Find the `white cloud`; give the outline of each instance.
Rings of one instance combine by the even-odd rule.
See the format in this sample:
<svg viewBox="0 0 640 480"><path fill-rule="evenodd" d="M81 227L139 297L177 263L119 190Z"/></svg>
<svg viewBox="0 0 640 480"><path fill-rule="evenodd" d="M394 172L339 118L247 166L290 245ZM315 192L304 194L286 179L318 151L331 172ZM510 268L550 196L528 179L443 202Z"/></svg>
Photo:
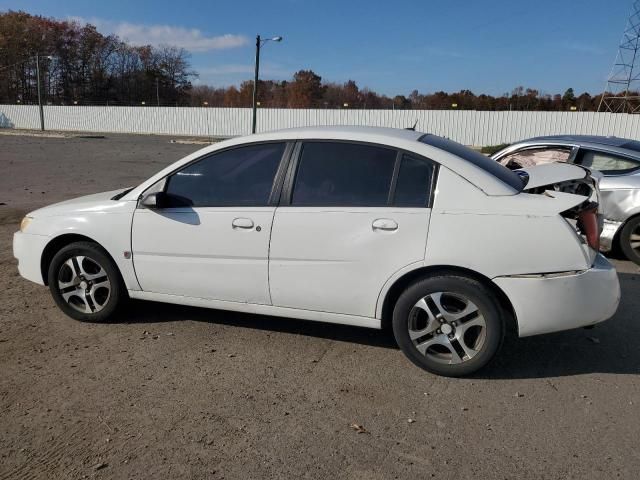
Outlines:
<svg viewBox="0 0 640 480"><path fill-rule="evenodd" d="M242 35L226 34L218 36L208 36L199 30L167 25L148 25L125 22L117 22L96 18L71 17L68 19L82 24L90 23L103 33L112 33L117 35L123 40L133 45L169 45L183 48L191 52L200 52L240 47L248 44L248 38Z"/></svg>

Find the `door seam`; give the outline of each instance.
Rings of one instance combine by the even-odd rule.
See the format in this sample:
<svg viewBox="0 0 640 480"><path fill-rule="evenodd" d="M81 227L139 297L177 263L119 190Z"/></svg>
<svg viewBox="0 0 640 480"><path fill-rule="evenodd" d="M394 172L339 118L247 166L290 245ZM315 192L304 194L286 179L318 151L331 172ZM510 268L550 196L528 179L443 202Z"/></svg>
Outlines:
<svg viewBox="0 0 640 480"><path fill-rule="evenodd" d="M133 246L133 230L134 226L135 216L138 210L137 205L131 216L130 231L130 238L129 242L130 246L131 258L133 272L140 291L144 291L139 279L137 273L135 262L135 258Z"/></svg>
<svg viewBox="0 0 640 480"><path fill-rule="evenodd" d="M269 301L269 305L273 306L273 303L271 291L270 268L271 256L271 246L273 231L274 230L275 218L278 207L273 208L273 212L270 229L267 256L267 282Z"/></svg>

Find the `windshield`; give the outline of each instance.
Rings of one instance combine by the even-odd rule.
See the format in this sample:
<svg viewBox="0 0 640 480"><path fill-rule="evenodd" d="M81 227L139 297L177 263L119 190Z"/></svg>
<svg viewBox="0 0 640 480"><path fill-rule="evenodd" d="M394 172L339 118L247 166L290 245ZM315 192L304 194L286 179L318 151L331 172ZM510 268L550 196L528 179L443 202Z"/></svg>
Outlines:
<svg viewBox="0 0 640 480"><path fill-rule="evenodd" d="M445 138L430 134L426 134L419 138L420 142L427 144L457 156L471 163L497 178L517 191L523 191L525 180L515 173L499 163L486 156L463 145Z"/></svg>

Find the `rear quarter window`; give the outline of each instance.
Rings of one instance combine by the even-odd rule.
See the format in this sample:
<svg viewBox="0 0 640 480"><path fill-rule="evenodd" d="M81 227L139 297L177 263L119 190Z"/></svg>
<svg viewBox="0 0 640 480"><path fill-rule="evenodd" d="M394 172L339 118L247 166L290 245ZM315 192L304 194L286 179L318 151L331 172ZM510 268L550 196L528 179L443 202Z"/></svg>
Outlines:
<svg viewBox="0 0 640 480"><path fill-rule="evenodd" d="M423 158L408 154L403 154L401 162L394 194L393 206L402 207L412 207L423 208L428 206L435 169L434 163Z"/></svg>

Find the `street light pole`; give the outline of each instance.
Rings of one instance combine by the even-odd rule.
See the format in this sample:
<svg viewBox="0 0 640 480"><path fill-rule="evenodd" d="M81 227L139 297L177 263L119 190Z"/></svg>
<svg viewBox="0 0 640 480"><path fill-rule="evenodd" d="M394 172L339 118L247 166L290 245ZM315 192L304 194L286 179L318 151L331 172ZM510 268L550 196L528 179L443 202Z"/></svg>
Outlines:
<svg viewBox="0 0 640 480"><path fill-rule="evenodd" d="M43 131L45 130L44 121L43 107L41 93L41 82L40 75L39 58L39 54L36 54L36 60L37 82L37 90L39 109L41 130Z"/></svg>
<svg viewBox="0 0 640 480"><path fill-rule="evenodd" d="M282 41L282 37L278 36L262 40L260 35L256 35L256 45L255 66L254 79L252 101L252 133L256 133L257 115L257 103L258 85L259 71L260 51L263 44L269 41L273 41L278 42Z"/></svg>
<svg viewBox="0 0 640 480"><path fill-rule="evenodd" d="M259 67L260 53L261 43L261 39L260 35L256 35L256 40L255 68L254 79L252 101L252 134L256 134L257 112L257 93L258 89Z"/></svg>

